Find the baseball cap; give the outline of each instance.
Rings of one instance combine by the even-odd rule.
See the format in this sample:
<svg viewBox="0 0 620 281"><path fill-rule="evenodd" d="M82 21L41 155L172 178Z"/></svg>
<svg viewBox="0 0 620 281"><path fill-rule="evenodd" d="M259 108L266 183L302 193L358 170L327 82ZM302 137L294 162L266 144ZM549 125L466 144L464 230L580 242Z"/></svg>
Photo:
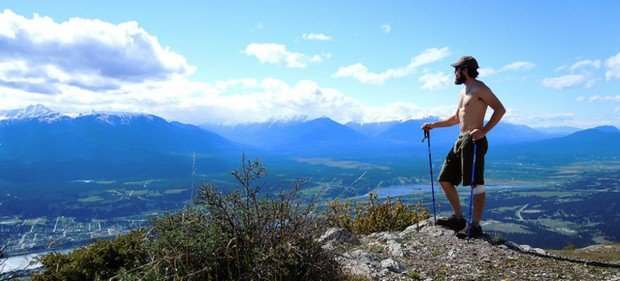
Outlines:
<svg viewBox="0 0 620 281"><path fill-rule="evenodd" d="M464 56L459 59L459 60L452 64L450 65L454 67L463 66L467 66L475 68L473 69L478 69L479 67L477 62L475 58L471 56Z"/></svg>

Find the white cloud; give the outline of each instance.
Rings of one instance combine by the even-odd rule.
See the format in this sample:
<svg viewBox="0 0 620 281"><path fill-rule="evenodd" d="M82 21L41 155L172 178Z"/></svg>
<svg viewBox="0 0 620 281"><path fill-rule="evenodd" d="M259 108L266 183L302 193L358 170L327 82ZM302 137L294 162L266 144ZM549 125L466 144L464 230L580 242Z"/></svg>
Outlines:
<svg viewBox="0 0 620 281"><path fill-rule="evenodd" d="M421 76L418 81L422 83L422 89L435 90L444 89L453 82L450 75L444 73L444 72L439 71L434 73L428 72Z"/></svg>
<svg viewBox="0 0 620 281"><path fill-rule="evenodd" d="M149 83L122 84L120 88L101 92L72 88L61 88L63 94L52 96L26 92L22 90L0 86L0 99L7 102L0 104L0 109L9 109L22 108L31 104L41 103L55 110L75 113L97 111L136 112L154 114L172 120L194 124L199 124L207 122L231 124L295 118L301 113L307 118L311 119L327 116L339 122L358 121L365 122L403 120L431 115L447 116L453 111L453 106L427 107L423 108L413 103L395 102L379 106L366 104L335 89L322 87L314 81L304 80L291 84L274 78L256 79L231 79L209 83L193 82L184 77L177 77L166 81L157 81Z"/></svg>
<svg viewBox="0 0 620 281"><path fill-rule="evenodd" d="M558 71L562 71L567 69L569 67L565 65L563 65L558 67L557 67L553 70L557 72Z"/></svg>
<svg viewBox="0 0 620 281"><path fill-rule="evenodd" d="M588 89L594 87L598 79L596 73L592 70L601 68L602 62L599 60L588 60L581 60L576 62L570 66L563 65L555 69L555 71L561 71L568 70L570 74L551 78L544 78L542 82L545 87L556 89L566 89L575 87L581 85Z"/></svg>
<svg viewBox="0 0 620 281"><path fill-rule="evenodd" d="M579 69L586 68L593 68L597 69L601 67L601 61L599 60L582 60L573 64L569 69L569 70L573 72Z"/></svg>
<svg viewBox="0 0 620 281"><path fill-rule="evenodd" d="M321 56L317 55L314 55L310 60L311 62L315 62L318 63L322 62L322 60Z"/></svg>
<svg viewBox="0 0 620 281"><path fill-rule="evenodd" d="M575 99L577 102L581 102L580 103L585 101L585 98L582 96L580 96Z"/></svg>
<svg viewBox="0 0 620 281"><path fill-rule="evenodd" d="M340 67L336 73L331 76L335 78L346 77L350 77L355 79L363 83L368 84L382 84L385 80L389 78L386 73L378 74L369 72L367 67L360 63L356 63L358 64L351 65L344 67Z"/></svg>
<svg viewBox="0 0 620 281"><path fill-rule="evenodd" d="M392 28L390 24L382 24L380 28L384 33L388 34L390 33Z"/></svg>
<svg viewBox="0 0 620 281"><path fill-rule="evenodd" d="M586 75L580 74L571 74L553 78L544 78L542 82L544 86L554 89L565 89L574 87L586 82L587 78Z"/></svg>
<svg viewBox="0 0 620 281"><path fill-rule="evenodd" d="M331 37L324 34L320 34L310 33L308 34L303 34L302 38L306 40L310 40L325 41L331 41L332 39Z"/></svg>
<svg viewBox="0 0 620 281"><path fill-rule="evenodd" d="M577 116L573 113L555 113L537 114L533 114L529 112L523 112L512 108L508 108L506 113L501 122L506 121L515 124L524 124L533 127L561 126L575 126L580 120L576 120Z"/></svg>
<svg viewBox="0 0 620 281"><path fill-rule="evenodd" d="M591 97L587 100L590 102L606 102L604 103L614 102L612 103L620 102L620 95L614 96L602 96L596 95Z"/></svg>
<svg viewBox="0 0 620 281"><path fill-rule="evenodd" d="M337 72L331 76L335 78L349 77L357 80L362 83L369 84L383 84L386 80L394 78L401 78L411 74L420 67L440 60L450 55L448 48L445 47L440 49L436 48L427 49L422 53L417 56L413 57L408 65L401 67L387 70L381 73L376 73L370 72L366 66L361 63L351 65L344 67L340 67Z"/></svg>
<svg viewBox="0 0 620 281"><path fill-rule="evenodd" d="M196 124L205 122L222 123L232 123L261 122L274 119L283 119L298 118L301 112L306 118L311 119L327 116L339 122L344 123L355 120L365 122L399 120L422 117L432 113L442 113L447 116L453 107L422 108L412 103L398 102L388 104L384 106L367 105L335 89L322 87L314 81L304 80L291 84L272 78L266 78L259 81L248 79L253 82L241 83L235 80L230 80L222 84L226 86L212 90L214 84L192 85L199 88L203 93L190 98L184 97L178 101L183 100L182 104L175 102L150 106L165 116L176 116L177 120ZM163 88L159 91L165 92Z"/></svg>
<svg viewBox="0 0 620 281"><path fill-rule="evenodd" d="M91 90L103 90L119 88L123 83L138 83L157 80L165 80L175 75L185 75L194 71L194 67L190 66L184 57L166 47L161 46L157 39L138 26L137 22L127 22L116 25L98 20L76 18L72 18L65 22L59 23L48 17L36 15L31 19L16 14L10 10L4 10L0 15L0 70L0 86L47 94L58 94L61 88L72 87Z"/></svg>
<svg viewBox="0 0 620 281"><path fill-rule="evenodd" d="M596 79L589 79L586 83L585 81L584 87L588 89L589 89L595 86L596 82Z"/></svg>
<svg viewBox="0 0 620 281"><path fill-rule="evenodd" d="M511 71L528 70L534 68L536 65L534 63L525 61L518 61L513 63L512 63L505 66L500 70L505 71Z"/></svg>
<svg viewBox="0 0 620 281"><path fill-rule="evenodd" d="M321 62L320 56L316 55L311 57L301 53L289 52L284 45L272 43L250 43L243 52L248 56L254 56L258 59L260 63L266 63L282 65L291 68L305 68L309 62Z"/></svg>
<svg viewBox="0 0 620 281"><path fill-rule="evenodd" d="M620 79L620 53L617 54L607 59L605 64L607 68L607 70L605 74L607 81L609 81L613 79Z"/></svg>
<svg viewBox="0 0 620 281"><path fill-rule="evenodd" d="M528 70L533 68L537 65L533 63L525 61L517 61L512 63L511 63L504 66L498 70L495 69L491 67L484 68L480 68L478 71L480 77L486 77L500 73L508 71L519 71Z"/></svg>
<svg viewBox="0 0 620 281"><path fill-rule="evenodd" d="M478 70L480 78L481 77L487 77L497 73L499 72L493 68L489 68L491 67L487 68L479 68Z"/></svg>

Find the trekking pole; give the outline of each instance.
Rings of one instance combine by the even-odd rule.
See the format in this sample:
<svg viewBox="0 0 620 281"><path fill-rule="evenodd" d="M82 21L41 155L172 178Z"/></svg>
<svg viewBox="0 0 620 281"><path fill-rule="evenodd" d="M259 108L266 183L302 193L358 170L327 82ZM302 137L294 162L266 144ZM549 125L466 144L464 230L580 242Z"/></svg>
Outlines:
<svg viewBox="0 0 620 281"><path fill-rule="evenodd" d="M424 138L422 141L423 143L426 138L427 140L428 146L429 164L430 176L432 193L433 211L434 222L436 222L436 205L434 187L434 180L432 166L431 148L430 139L430 130L426 129L428 130L424 130Z"/></svg>
<svg viewBox="0 0 620 281"><path fill-rule="evenodd" d="M469 209L469 221L467 237L471 237L471 231L473 220L472 212L473 206L473 190L475 187L474 181L475 175L476 162L477 146L474 140L473 149L473 159L471 177L471 188L470 192Z"/></svg>

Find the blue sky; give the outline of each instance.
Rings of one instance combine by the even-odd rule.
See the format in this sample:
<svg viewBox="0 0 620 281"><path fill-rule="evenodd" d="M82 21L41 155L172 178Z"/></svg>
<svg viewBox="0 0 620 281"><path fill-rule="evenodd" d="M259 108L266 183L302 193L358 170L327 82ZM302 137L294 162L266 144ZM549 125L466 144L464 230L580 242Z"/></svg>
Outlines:
<svg viewBox="0 0 620 281"><path fill-rule="evenodd" d="M168 119L197 124L208 122L234 123L286 118L314 118L326 116L343 123L350 121L369 122L449 115L454 112L461 87L454 85L451 63L463 55L475 55L481 67L481 79L491 88L507 108L506 121L535 127L570 125L584 128L607 124L620 126L620 5L618 1L470 1L268 1L166 1L3 1L0 19L0 109L12 109L38 103L62 112L120 111L156 114Z"/></svg>

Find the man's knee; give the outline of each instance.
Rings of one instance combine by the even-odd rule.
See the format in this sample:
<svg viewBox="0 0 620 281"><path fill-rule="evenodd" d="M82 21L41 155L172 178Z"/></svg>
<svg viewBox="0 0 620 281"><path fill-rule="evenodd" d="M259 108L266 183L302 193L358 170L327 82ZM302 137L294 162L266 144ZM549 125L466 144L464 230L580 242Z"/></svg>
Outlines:
<svg viewBox="0 0 620 281"><path fill-rule="evenodd" d="M485 186L483 185L478 185L474 188L473 189L473 194L475 195L482 194L486 192Z"/></svg>
<svg viewBox="0 0 620 281"><path fill-rule="evenodd" d="M442 188L446 189L447 188L455 189L456 187L452 182L446 181L441 181L439 182L442 187Z"/></svg>

